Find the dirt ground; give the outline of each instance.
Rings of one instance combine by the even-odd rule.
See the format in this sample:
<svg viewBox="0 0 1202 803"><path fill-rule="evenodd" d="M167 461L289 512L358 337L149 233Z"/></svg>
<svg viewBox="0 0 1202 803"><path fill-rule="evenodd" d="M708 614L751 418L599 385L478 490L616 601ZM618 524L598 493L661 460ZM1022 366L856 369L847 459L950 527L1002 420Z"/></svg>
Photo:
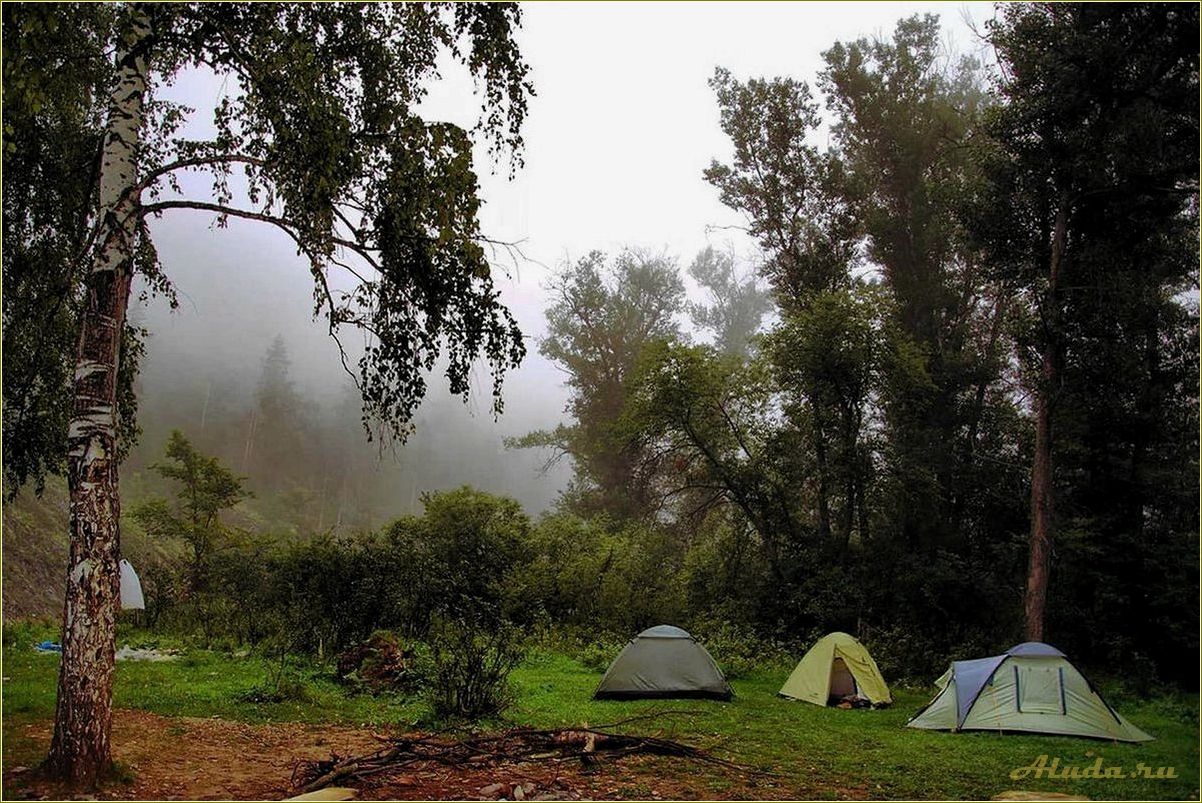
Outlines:
<svg viewBox="0 0 1202 803"><path fill-rule="evenodd" d="M171 718L134 710L114 711L114 758L132 775L132 782L110 784L94 796L100 799L282 799L297 793L291 781L297 760L366 754L378 749L385 733L369 729L340 726L291 724L252 725L215 719ZM351 782L360 799L507 799L511 800L789 798L805 791L781 787L765 777L748 777L720 768L691 764L680 759L636 757L586 770L579 765L507 764L467 769L430 768ZM4 787L12 796L25 799L70 799L71 793L40 780L35 769L4 766ZM25 726L23 735L43 750L50 744L51 723L47 721ZM851 790L844 797L861 797Z"/></svg>

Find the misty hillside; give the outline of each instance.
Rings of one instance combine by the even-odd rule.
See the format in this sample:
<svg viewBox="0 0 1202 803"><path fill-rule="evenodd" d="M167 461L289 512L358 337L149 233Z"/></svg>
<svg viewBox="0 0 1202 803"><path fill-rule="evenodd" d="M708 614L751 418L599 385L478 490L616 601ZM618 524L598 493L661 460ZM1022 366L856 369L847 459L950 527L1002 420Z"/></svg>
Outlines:
<svg viewBox="0 0 1202 803"><path fill-rule="evenodd" d="M63 567L67 565L68 545L68 498L65 480L52 478L39 498L31 489L25 490L14 500L3 505L3 536L4 572L3 616L7 620L23 617L53 618L61 615L65 582ZM122 533L122 554L136 565L143 565L178 551L178 547L148 538L137 524L125 518Z"/></svg>
<svg viewBox="0 0 1202 803"><path fill-rule="evenodd" d="M3 615L6 620L26 616L50 617L61 611L65 579L62 567L67 564L67 511L68 499L64 481L56 479L49 482L41 499L24 492L16 501L3 505L3 530L4 576Z"/></svg>
<svg viewBox="0 0 1202 803"><path fill-rule="evenodd" d="M547 509L567 481L566 466L543 477L539 472L547 455L504 448L503 439L560 422L566 397L558 372L536 354L536 343L528 337L528 361L507 380L504 390L505 413L495 421L489 411L489 382L479 369L468 403L447 393L445 379L436 372L428 378L430 393L420 408L409 441L382 449L378 441L369 442L362 425L359 396L322 321L313 321L311 289L295 279L296 264L285 257L275 262L257 256L255 270L245 270L240 257L264 249L263 233L248 227L199 232L186 224L178 231L164 220L164 242L175 249L175 235L188 236L188 246L180 245L173 279L181 304L174 312L160 299L152 299L134 314L149 334L138 389L141 437L125 469L136 473L159 457L169 431L179 428L204 451L221 457L262 499L282 492L306 497L302 506L316 529L345 525L347 501L358 500L355 526L367 526L415 509L422 492L466 484L516 498L532 513ZM352 369L363 343L344 342ZM276 395L260 406L257 402L265 391ZM525 330L539 332L538 321Z"/></svg>
<svg viewBox="0 0 1202 803"><path fill-rule="evenodd" d="M128 513L150 498L170 496L174 486L151 470L172 430L180 430L205 453L215 456L242 477L253 495L226 516L234 527L284 540L303 540L319 534L348 535L375 529L400 515L420 512L422 493L467 485L517 499L532 515L548 509L566 484L571 469L565 460L542 473L548 454L539 450L507 449L502 440L559 422L565 397L556 372L534 352L505 386L506 412L496 421L488 410L488 380L477 377L470 402L448 395L443 377L430 376L431 393L419 410L413 432L404 443L370 441L362 423L358 392L341 364L336 346L320 322L311 320L308 289L288 276L289 267L258 266L254 271L238 269L245 247L224 247L252 233L235 230L195 234L174 278L181 304L173 311L162 298L152 298L132 313L147 332L146 351L137 385L141 434L122 468L122 552L137 565L152 553L179 547L147 538ZM29 487L4 508L4 616L57 616L61 608L66 557L67 503L64 480L53 477L40 500Z"/></svg>

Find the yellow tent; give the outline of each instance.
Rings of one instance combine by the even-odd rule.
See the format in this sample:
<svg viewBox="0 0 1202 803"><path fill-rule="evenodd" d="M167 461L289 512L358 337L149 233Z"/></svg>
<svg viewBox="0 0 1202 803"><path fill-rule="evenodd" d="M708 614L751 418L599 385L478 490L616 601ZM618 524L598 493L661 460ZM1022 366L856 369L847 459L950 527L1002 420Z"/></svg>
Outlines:
<svg viewBox="0 0 1202 803"><path fill-rule="evenodd" d="M841 632L834 632L823 637L806 653L780 690L781 696L825 706L831 697L859 696L865 698L875 705L892 703L890 692L875 662L864 646L851 635Z"/></svg>

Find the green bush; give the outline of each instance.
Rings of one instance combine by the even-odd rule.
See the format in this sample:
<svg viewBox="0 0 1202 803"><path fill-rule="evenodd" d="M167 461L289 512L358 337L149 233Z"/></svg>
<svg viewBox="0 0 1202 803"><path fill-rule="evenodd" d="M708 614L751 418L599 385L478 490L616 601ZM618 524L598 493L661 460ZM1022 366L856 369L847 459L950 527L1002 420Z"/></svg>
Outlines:
<svg viewBox="0 0 1202 803"><path fill-rule="evenodd" d="M423 495L425 514L420 520L400 520L390 531L393 541L405 551L417 602L424 604L428 616L463 607L486 606L509 618L521 617L528 601L514 581L517 569L529 562L530 522L518 503L511 499L464 487L457 490Z"/></svg>
<svg viewBox="0 0 1202 803"><path fill-rule="evenodd" d="M304 670L290 661L291 657L285 652L280 652L273 656L268 656L267 674L263 681L239 693L236 698L243 702L262 703L276 703L289 702L308 703L313 702L314 696ZM207 653L211 659L217 657L212 653Z"/></svg>
<svg viewBox="0 0 1202 803"><path fill-rule="evenodd" d="M720 620L712 619L698 621L694 626L693 635L705 646L728 679L743 677L757 668L785 668L798 659L792 655L796 651L779 642L761 638L748 628Z"/></svg>
<svg viewBox="0 0 1202 803"><path fill-rule="evenodd" d="M522 660L527 648L517 628L507 622L490 618L462 616L453 618L437 617L432 621L428 636L428 665L425 669L425 694L433 716L441 721L473 721L501 714L514 701L508 675Z"/></svg>
<svg viewBox="0 0 1202 803"><path fill-rule="evenodd" d="M947 635L920 631L906 624L894 624L887 627L867 629L858 636L876 662L882 674L890 684L908 685L920 688L929 688L936 678L955 660L999 654L997 644L970 634L961 635L953 642Z"/></svg>
<svg viewBox="0 0 1202 803"><path fill-rule="evenodd" d="M1164 687L1160 688L1161 693L1151 699L1147 704L1145 710L1156 715L1183 723L1190 726L1196 731L1199 725L1199 709L1196 695L1187 694L1174 690L1165 692ZM1107 698L1112 705L1116 704Z"/></svg>
<svg viewBox="0 0 1202 803"><path fill-rule="evenodd" d="M43 620L26 620L3 624L3 647L5 651L32 651L34 645L46 640L60 642L60 631L58 625L48 618Z"/></svg>
<svg viewBox="0 0 1202 803"><path fill-rule="evenodd" d="M593 671L600 672L605 671L621 651L623 645L610 641L594 641L587 644L575 654L576 660L585 667Z"/></svg>
<svg viewBox="0 0 1202 803"><path fill-rule="evenodd" d="M286 674L273 681L269 679L239 693L236 698L241 702L258 703L278 703L287 702L310 703L314 700L312 691L308 682L303 678L297 675Z"/></svg>

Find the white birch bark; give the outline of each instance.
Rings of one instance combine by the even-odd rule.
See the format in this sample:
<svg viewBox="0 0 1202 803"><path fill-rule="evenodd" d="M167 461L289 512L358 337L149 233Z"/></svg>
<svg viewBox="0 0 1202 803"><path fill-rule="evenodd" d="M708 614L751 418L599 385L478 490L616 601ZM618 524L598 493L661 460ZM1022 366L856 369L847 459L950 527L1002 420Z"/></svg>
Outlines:
<svg viewBox="0 0 1202 803"><path fill-rule="evenodd" d="M99 179L99 233L87 283L87 299L81 316L74 387L74 408L68 434L68 481L70 492L70 555L63 623L63 652L49 765L54 773L79 785L93 785L111 765L110 729L116 617L119 597L119 502L116 453L118 372L137 227L137 161L149 67L152 26L147 6L131 6L117 57L117 80L110 97Z"/></svg>

